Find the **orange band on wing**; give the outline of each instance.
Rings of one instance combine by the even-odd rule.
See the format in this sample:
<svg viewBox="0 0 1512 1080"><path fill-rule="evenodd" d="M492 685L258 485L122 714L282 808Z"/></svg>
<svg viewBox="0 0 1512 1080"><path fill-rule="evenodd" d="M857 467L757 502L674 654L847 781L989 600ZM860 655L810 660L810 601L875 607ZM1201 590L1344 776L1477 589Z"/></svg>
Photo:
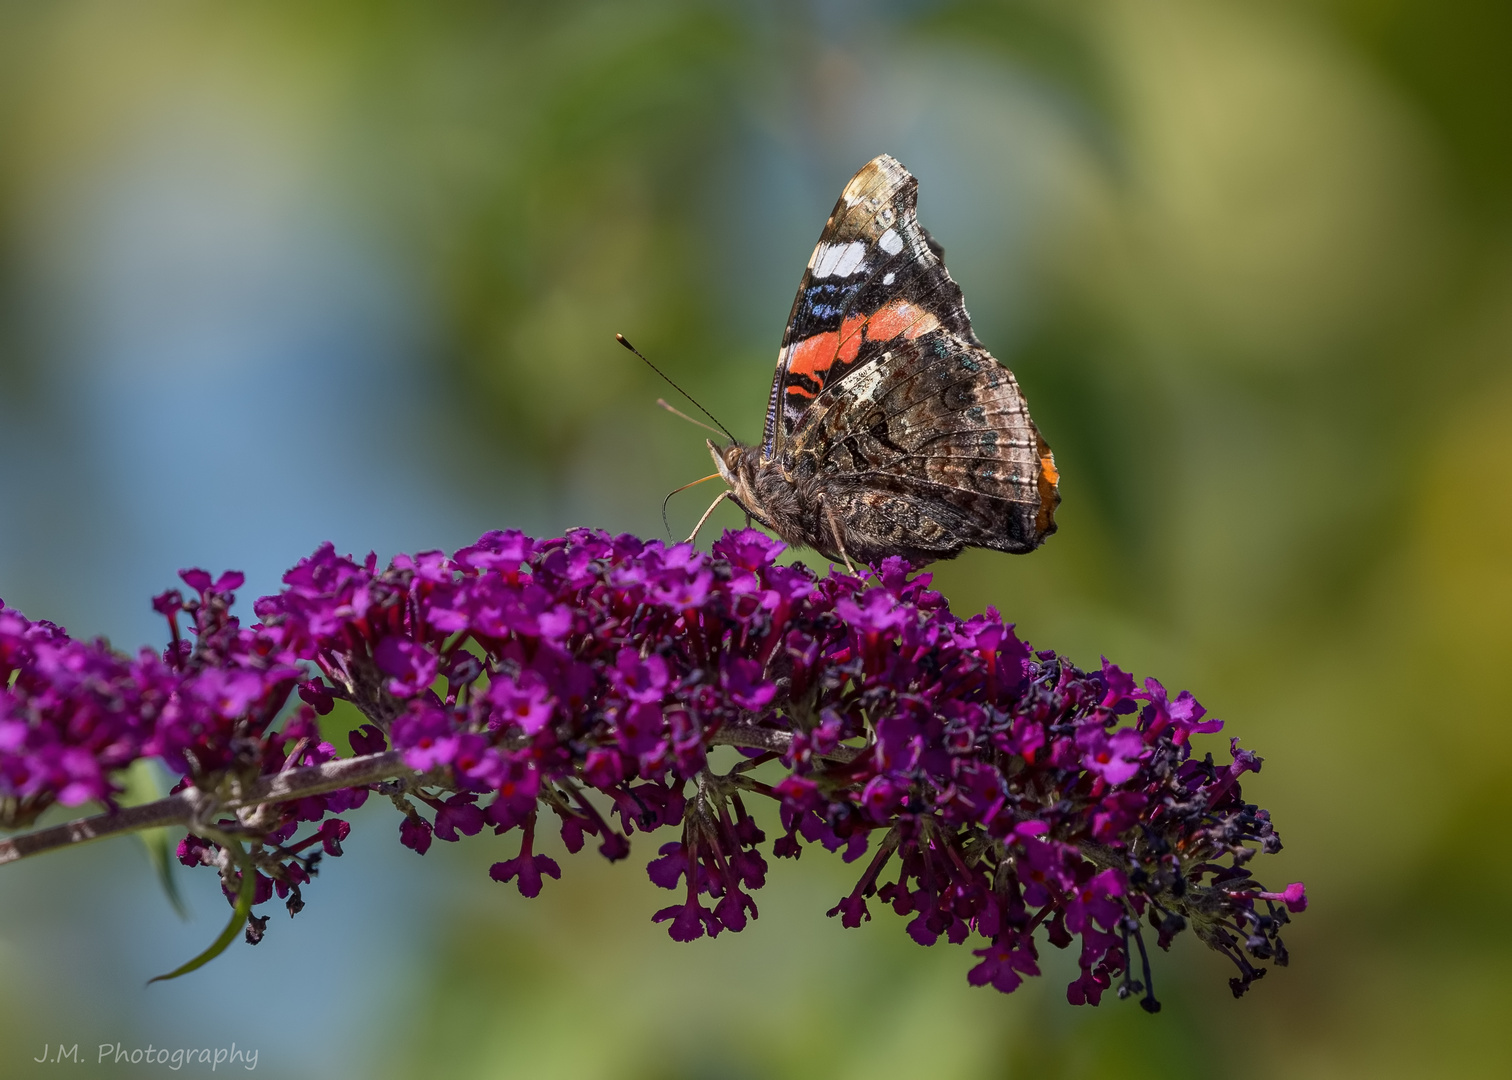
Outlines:
<svg viewBox="0 0 1512 1080"><path fill-rule="evenodd" d="M1041 471L1038 481L1039 508L1036 517L1036 530L1042 537L1054 529L1054 512L1059 502L1058 487L1058 474L1050 448L1035 433L1041 465Z"/></svg>
<svg viewBox="0 0 1512 1080"><path fill-rule="evenodd" d="M788 376L805 375L823 384L822 374L832 366L839 341L838 331L814 335L801 341L791 347L787 365Z"/></svg>
<svg viewBox="0 0 1512 1080"><path fill-rule="evenodd" d="M853 315L845 320L840 331L840 339L837 355L841 363L848 364L855 362L863 339L862 334L863 327L867 320L864 315Z"/></svg>
<svg viewBox="0 0 1512 1080"><path fill-rule="evenodd" d="M870 317L865 334L871 340L888 341L902 334L910 340L937 329L940 323L934 315L904 299L896 299L881 308Z"/></svg>
<svg viewBox="0 0 1512 1080"><path fill-rule="evenodd" d="M800 375L807 376L822 387L830 370L838 360L842 364L853 363L857 356L862 342L861 329L866 317L858 315L845 319L840 331L816 334L797 343L791 347L787 364L788 376Z"/></svg>

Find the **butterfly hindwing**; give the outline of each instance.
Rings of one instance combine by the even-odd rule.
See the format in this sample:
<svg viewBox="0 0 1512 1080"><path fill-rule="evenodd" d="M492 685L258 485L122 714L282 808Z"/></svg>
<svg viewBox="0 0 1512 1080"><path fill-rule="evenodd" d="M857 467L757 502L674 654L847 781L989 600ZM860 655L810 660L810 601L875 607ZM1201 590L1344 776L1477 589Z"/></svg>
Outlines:
<svg viewBox="0 0 1512 1080"><path fill-rule="evenodd" d="M1018 552L1032 550L1053 530L1053 512L1057 499L1053 459L1033 423L1014 376L979 346L941 328L911 340L904 340L842 378L802 419L791 446L803 474L812 469L816 494L838 509L848 546L866 554L899 548L903 536L913 536L912 557L946 558L968 545Z"/></svg>

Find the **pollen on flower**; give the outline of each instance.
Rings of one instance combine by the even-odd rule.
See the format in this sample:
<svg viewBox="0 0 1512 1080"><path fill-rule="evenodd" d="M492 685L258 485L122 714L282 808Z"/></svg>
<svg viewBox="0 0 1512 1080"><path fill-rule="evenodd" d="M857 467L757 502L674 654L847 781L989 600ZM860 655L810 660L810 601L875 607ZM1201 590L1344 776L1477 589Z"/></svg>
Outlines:
<svg viewBox="0 0 1512 1080"><path fill-rule="evenodd" d="M459 551L356 561L325 545L285 575L283 591L255 602L255 626L229 615L240 575L184 571L189 598L172 589L152 601L167 623L169 647L128 657L0 606L0 827L26 827L49 805L114 804L127 764L155 757L200 790L335 761L315 722L341 697L366 718L348 739L354 753L394 762L386 781L292 797L191 833L178 848L181 862L218 867L234 902L228 834L249 843L258 904L278 893L295 912L322 856L339 857L350 828L338 815L378 790L399 808L399 842L423 855L434 840L517 832L518 855L492 864L491 876L535 897L562 869L535 849L536 828L556 827L570 853L593 837L605 858L625 858L635 831L681 830L648 865L651 880L681 897L652 915L678 941L740 930L758 915L753 893L766 882L765 837L747 804L772 802L781 826L769 853L790 858L816 843L864 867L854 889L829 912L850 928L890 906L919 944L975 942L968 981L1008 993L1039 972L1039 948L1079 945L1068 1001L1095 1004L1112 986L1156 1009L1145 934L1164 949L1185 927L1236 964L1235 994L1287 957L1279 931L1308 901L1301 883L1267 892L1247 868L1254 855L1280 850L1268 813L1242 799L1239 782L1261 759L1231 740L1226 763L1193 754L1192 737L1221 729L1192 698L1104 663L1090 672L1022 642L995 611L963 620L900 558L859 577L776 564L782 545L755 531L728 532L710 552L582 530L549 541L498 531ZM722 744L738 750L732 769L715 771L709 751Z"/></svg>

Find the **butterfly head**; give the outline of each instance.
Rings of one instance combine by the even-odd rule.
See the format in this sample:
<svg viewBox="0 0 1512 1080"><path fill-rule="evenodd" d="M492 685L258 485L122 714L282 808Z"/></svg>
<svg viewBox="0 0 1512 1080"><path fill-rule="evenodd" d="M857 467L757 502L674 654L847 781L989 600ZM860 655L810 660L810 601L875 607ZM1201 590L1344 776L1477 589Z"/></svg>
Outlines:
<svg viewBox="0 0 1512 1080"><path fill-rule="evenodd" d="M713 440L705 440L720 476L729 487L731 498L748 514L769 528L771 519L763 500L757 495L760 450L735 441L721 448Z"/></svg>

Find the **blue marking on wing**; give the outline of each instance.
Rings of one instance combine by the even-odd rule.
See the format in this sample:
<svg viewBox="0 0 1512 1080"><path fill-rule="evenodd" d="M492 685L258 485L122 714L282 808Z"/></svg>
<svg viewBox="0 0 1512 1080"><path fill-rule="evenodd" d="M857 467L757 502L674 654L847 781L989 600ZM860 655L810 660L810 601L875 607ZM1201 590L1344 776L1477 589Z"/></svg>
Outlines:
<svg viewBox="0 0 1512 1080"><path fill-rule="evenodd" d="M802 306L795 323L803 323L813 321L822 324L832 324L838 321L851 299L866 282L862 280L845 284L824 282L811 284L804 294Z"/></svg>

